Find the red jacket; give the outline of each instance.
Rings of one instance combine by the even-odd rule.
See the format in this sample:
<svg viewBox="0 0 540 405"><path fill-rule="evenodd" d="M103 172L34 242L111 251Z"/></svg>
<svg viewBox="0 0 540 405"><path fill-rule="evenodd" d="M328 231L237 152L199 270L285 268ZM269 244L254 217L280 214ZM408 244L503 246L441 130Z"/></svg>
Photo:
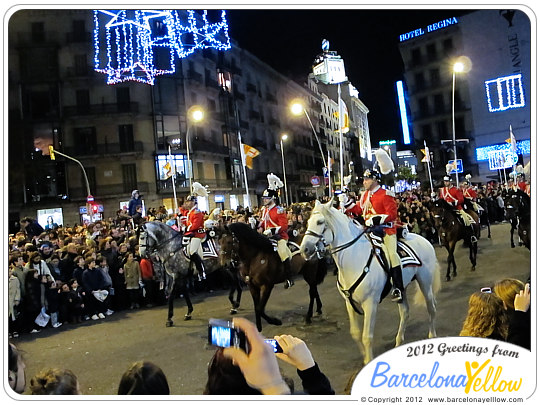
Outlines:
<svg viewBox="0 0 540 405"><path fill-rule="evenodd" d="M187 217L189 212L190 211L182 207L179 207L178 210L178 222L179 226L186 226L187 224Z"/></svg>
<svg viewBox="0 0 540 405"><path fill-rule="evenodd" d="M360 216L363 214L362 209L360 205L360 202L355 202L357 203L350 206L350 207L345 210L345 214L349 216L350 217L355 218Z"/></svg>
<svg viewBox="0 0 540 405"><path fill-rule="evenodd" d="M145 258L142 258L140 262L141 277L143 280L146 279L152 279L154 274L153 267L153 265L151 261Z"/></svg>
<svg viewBox="0 0 540 405"><path fill-rule="evenodd" d="M454 206L459 210L462 210L462 205L464 201L463 193L458 189L454 186L449 187L442 187L440 190L440 197L450 204Z"/></svg>
<svg viewBox="0 0 540 405"><path fill-rule="evenodd" d="M472 200L475 200L477 197L477 193L475 189L471 187L468 187L463 190L463 196L464 198L468 198Z"/></svg>
<svg viewBox="0 0 540 405"><path fill-rule="evenodd" d="M185 235L192 237L203 238L205 237L204 222L204 214L195 207L188 212L186 226L187 224Z"/></svg>
<svg viewBox="0 0 540 405"><path fill-rule="evenodd" d="M287 216L285 210L281 207L276 205L269 210L266 206L262 208L260 218L260 227L264 230L274 228L278 228L276 232L281 238L287 240L289 239L287 231L288 231L288 221Z"/></svg>
<svg viewBox="0 0 540 405"><path fill-rule="evenodd" d="M385 229L386 234L394 236L397 232L396 228L397 226L396 221L398 218L398 207L393 192L382 188L379 186L372 191L364 191L360 199L359 205L360 205L365 222L372 217L379 215L387 215L382 224L391 225Z"/></svg>

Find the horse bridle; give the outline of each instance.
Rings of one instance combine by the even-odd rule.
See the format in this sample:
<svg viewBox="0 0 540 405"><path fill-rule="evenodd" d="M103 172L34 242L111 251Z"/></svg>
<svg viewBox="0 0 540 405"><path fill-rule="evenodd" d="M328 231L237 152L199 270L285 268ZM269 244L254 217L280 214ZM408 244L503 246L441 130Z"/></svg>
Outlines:
<svg viewBox="0 0 540 405"><path fill-rule="evenodd" d="M144 224L140 227L142 228L142 232L144 235L145 243L143 244L139 244L140 249L141 247L145 249L145 251L148 250L148 254L151 254L155 252L176 238L183 235L181 232L175 233L173 236L166 240L158 244L156 244L150 247L147 245L148 235L146 228Z"/></svg>
<svg viewBox="0 0 540 405"><path fill-rule="evenodd" d="M317 241L315 245L315 250L313 253L307 260L311 259L316 253L318 258L318 259L322 259L330 243L325 240L324 233L327 230L326 225L321 234L319 234L309 229L306 230L305 234L317 238ZM365 228L362 232L350 241L336 247L330 250L330 254L334 254L346 249L355 244L366 232L370 228ZM333 238L334 240L334 233L332 229L329 230L332 232Z"/></svg>

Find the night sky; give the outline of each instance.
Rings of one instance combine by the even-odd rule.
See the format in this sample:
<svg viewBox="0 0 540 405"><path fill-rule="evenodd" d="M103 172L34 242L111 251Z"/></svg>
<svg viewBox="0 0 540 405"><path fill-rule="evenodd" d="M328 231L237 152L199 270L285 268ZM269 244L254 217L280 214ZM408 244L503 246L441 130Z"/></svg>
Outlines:
<svg viewBox="0 0 540 405"><path fill-rule="evenodd" d="M403 10L393 9L367 10L358 8L347 10L257 10L228 10L229 36L236 41L240 47L246 49L281 73L300 83L304 82L311 70L311 65L316 56L321 52L321 41L325 39L329 40L330 50L335 51L344 59L346 73L349 79L359 92L359 96L370 111L368 118L373 147L380 140L397 138L401 137L401 126L395 88L395 81L403 79L403 65L398 48L399 35L453 16L459 16L473 10Z"/></svg>

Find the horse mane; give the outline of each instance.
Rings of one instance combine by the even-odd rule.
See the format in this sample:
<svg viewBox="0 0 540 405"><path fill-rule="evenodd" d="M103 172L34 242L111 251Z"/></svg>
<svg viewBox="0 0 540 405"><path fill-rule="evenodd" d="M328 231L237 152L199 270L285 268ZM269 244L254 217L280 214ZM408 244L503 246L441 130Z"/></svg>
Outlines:
<svg viewBox="0 0 540 405"><path fill-rule="evenodd" d="M238 222L227 225L228 230L239 240L244 243L256 249L269 253L273 252L274 250L273 246L270 240L266 237L260 234L256 231L252 229L250 225L241 222Z"/></svg>
<svg viewBox="0 0 540 405"><path fill-rule="evenodd" d="M454 209L453 206L450 204L445 200L441 198L434 202L444 209L448 211L452 211L453 213Z"/></svg>
<svg viewBox="0 0 540 405"><path fill-rule="evenodd" d="M318 211L324 216L327 223L330 228L335 232L341 229L352 229L351 226L355 226L349 217L337 209L333 207L331 200L330 202L323 204L319 203L315 205L313 212Z"/></svg>

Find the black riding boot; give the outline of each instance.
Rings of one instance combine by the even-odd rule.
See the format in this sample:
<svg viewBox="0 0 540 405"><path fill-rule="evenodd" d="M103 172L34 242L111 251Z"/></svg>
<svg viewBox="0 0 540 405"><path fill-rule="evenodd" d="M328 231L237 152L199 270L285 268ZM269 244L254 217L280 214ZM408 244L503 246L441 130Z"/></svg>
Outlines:
<svg viewBox="0 0 540 405"><path fill-rule="evenodd" d="M283 263L284 273L286 278L284 288L287 289L293 286L294 284L293 277L291 269L291 263L290 259L286 259Z"/></svg>
<svg viewBox="0 0 540 405"><path fill-rule="evenodd" d="M199 281L202 280L206 279L206 275L205 273L203 261L197 253L193 253L190 258L192 262L194 262L198 272L199 280Z"/></svg>
<svg viewBox="0 0 540 405"><path fill-rule="evenodd" d="M390 269L390 275L392 280L393 288L391 293L393 302L401 303L403 301L404 293L404 289L402 277L402 271L401 266L397 266Z"/></svg>

